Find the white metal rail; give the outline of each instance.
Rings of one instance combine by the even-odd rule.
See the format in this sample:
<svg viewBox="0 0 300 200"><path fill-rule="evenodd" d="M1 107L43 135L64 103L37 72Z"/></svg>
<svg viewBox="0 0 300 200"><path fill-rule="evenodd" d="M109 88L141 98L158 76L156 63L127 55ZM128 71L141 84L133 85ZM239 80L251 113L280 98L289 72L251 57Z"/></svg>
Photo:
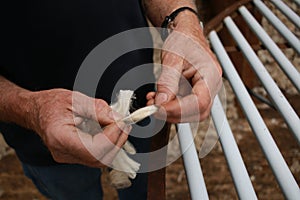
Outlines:
<svg viewBox="0 0 300 200"><path fill-rule="evenodd" d="M270 0L282 13L288 17L290 21L294 23L294 25L298 28L300 28L300 18L293 10L280 0Z"/></svg>
<svg viewBox="0 0 300 200"><path fill-rule="evenodd" d="M260 0L253 0L253 2L255 5L261 12L269 21L281 34L289 43L297 52L299 55L300 53L300 43L299 38L297 38L275 14Z"/></svg>
<svg viewBox="0 0 300 200"><path fill-rule="evenodd" d="M219 37L217 32L214 30L208 34L208 38L215 53L223 69L224 74L228 80L238 101L267 160L278 183L286 199L300 199L300 191L299 186L282 155L273 138L271 133L265 123L236 69ZM227 29L266 90L274 105L285 121L291 132L300 146L300 121L299 117L281 91L256 54L255 50L251 46L241 32L231 16L224 17L223 23ZM257 199L256 193L253 187L243 160L224 111L218 96L215 99L211 112L212 118L221 143L226 160L238 195L240 199ZM237 11L242 16L245 21L245 25L248 25L260 41L274 58L285 74L291 81L300 94L300 73L277 45L245 6L240 6ZM252 0L253 5L278 31L286 40L296 53L300 54L300 41L299 39L261 0ZM298 15L281 0L270 0L296 27L300 28L300 19ZM205 189L205 183L203 178L200 174L195 182L188 180L190 191L197 195L191 195L193 199L208 199L207 192L204 192L204 197L196 193ZM189 174L188 179L195 179L191 173L194 169L185 169ZM181 127L180 134L184 136L184 132L190 132ZM300 6L300 0L294 0L295 4ZM196 159L191 156L185 155L186 159ZM199 161L195 167L200 168ZM185 167L189 164L185 160ZM185 136L179 139L184 140Z"/></svg>

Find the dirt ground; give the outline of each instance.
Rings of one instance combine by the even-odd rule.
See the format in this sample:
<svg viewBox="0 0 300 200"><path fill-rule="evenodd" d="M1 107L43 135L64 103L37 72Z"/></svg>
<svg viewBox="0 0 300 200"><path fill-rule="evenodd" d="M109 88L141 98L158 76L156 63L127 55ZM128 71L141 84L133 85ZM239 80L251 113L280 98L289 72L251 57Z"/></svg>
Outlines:
<svg viewBox="0 0 300 200"><path fill-rule="evenodd" d="M229 89L227 89L227 114L232 129L256 193L259 199L265 199L280 200L285 198L282 193L255 137L246 119L241 113L235 103L235 100ZM20 164L12 150L8 148L0 137L0 200L43 200L45 199L35 188L31 182L23 174ZM238 197L220 145L221 144L217 144L208 155L200 159L203 173L210 199L238 199ZM297 182L300 186L300 148L278 112L267 106L257 103L260 112L286 162ZM190 199L189 192L183 165L181 158L167 167L166 186L167 184L167 200L173 200ZM286 79L280 70L274 64L274 60L268 55L261 51L262 55L262 59L265 64L291 104L300 117L300 95ZM117 199L115 190L109 185L107 174L102 177L105 196L105 200L113 200ZM288 49L286 52L291 61L297 66L300 72L300 57ZM201 147L203 135L199 134L195 139L197 150ZM255 90L264 95L266 93L259 87ZM298 30L297 34L300 35Z"/></svg>

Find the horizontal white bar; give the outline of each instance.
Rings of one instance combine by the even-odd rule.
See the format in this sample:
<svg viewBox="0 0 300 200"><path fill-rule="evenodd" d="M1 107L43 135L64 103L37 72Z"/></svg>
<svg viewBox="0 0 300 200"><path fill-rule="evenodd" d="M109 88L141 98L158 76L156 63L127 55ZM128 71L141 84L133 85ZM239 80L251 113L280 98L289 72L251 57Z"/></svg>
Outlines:
<svg viewBox="0 0 300 200"><path fill-rule="evenodd" d="M222 105L218 96L216 96L211 111L212 118L219 137L220 142L222 146L226 160L230 170L234 183L237 192L240 199L250 200L257 199L255 192L250 179L239 150L228 122L224 111Z"/></svg>
<svg viewBox="0 0 300 200"><path fill-rule="evenodd" d="M300 199L300 191L298 185L293 176L279 150L268 129L246 89L234 66L231 61L215 31L212 31L209 35L209 37L212 47L218 58L223 68L224 73L228 79L229 82L240 104L259 143L265 155L280 186L287 199Z"/></svg>
<svg viewBox="0 0 300 200"><path fill-rule="evenodd" d="M300 28L300 17L289 7L283 2L280 0L269 0L288 18L297 28Z"/></svg>
<svg viewBox="0 0 300 200"><path fill-rule="evenodd" d="M256 74L261 81L261 82L268 93L274 104L274 105L284 118L286 123L291 130L300 145L300 120L298 116L283 94L278 87L253 50L250 45L240 31L231 18L232 17L227 17L223 20L226 26L243 53L245 57L251 65Z"/></svg>
<svg viewBox="0 0 300 200"><path fill-rule="evenodd" d="M300 8L300 0L294 0L294 1Z"/></svg>
<svg viewBox="0 0 300 200"><path fill-rule="evenodd" d="M244 19L248 24L251 29L255 32L257 36L268 50L274 58L278 63L281 68L289 78L299 92L300 92L300 74L297 70L285 55L275 43L271 38L260 25L252 15L247 9L244 5L239 8L239 12L240 12Z"/></svg>
<svg viewBox="0 0 300 200"><path fill-rule="evenodd" d="M253 0L253 1L256 6L261 12L269 21L278 31L287 41L296 51L299 55L300 53L300 42L298 38L285 26L281 20L277 18L273 12L260 0Z"/></svg>

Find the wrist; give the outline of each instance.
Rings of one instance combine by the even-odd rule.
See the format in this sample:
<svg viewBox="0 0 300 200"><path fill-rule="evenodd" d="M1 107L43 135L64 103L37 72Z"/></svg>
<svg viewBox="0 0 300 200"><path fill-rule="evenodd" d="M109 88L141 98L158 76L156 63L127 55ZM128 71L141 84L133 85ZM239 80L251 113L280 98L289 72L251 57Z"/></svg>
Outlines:
<svg viewBox="0 0 300 200"><path fill-rule="evenodd" d="M197 11L192 8L188 7L180 7L172 12L170 15L166 16L161 26L161 36L164 41L173 30L179 31L185 33L187 33L192 30L201 30L202 32L202 26L200 26L200 22Z"/></svg>
<svg viewBox="0 0 300 200"><path fill-rule="evenodd" d="M33 92L26 89L22 88L0 75L0 94L1 92L0 99L0 121L10 123L14 123L26 128L30 129L35 130L36 117L36 105L35 101L33 97L36 92Z"/></svg>
<svg viewBox="0 0 300 200"><path fill-rule="evenodd" d="M186 10L178 14L176 18L174 20L172 24L172 28L174 28L174 29L179 25L192 25L196 27L199 27L196 25L200 24L200 21L199 16L192 12L188 12L190 11Z"/></svg>
<svg viewBox="0 0 300 200"><path fill-rule="evenodd" d="M33 98L33 92L26 90L20 90L22 91L17 91L15 95L16 97L14 101L13 102L12 109L12 113L14 113L15 119L12 120L16 123L18 123L17 124L29 129L34 130L34 126L35 122L34 118L35 114L35 104Z"/></svg>

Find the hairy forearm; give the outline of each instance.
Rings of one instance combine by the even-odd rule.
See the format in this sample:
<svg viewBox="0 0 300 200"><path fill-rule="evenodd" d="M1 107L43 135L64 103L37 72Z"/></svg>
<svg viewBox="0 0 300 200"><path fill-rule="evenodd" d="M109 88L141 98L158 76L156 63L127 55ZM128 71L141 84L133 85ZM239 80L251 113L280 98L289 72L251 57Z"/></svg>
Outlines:
<svg viewBox="0 0 300 200"><path fill-rule="evenodd" d="M32 126L30 118L33 106L33 102L31 100L31 92L20 87L11 82L2 76L0 74L0 121L2 121L10 123L15 123L22 126L27 128L31 128Z"/></svg>
<svg viewBox="0 0 300 200"><path fill-rule="evenodd" d="M170 0L143 0L143 4L145 13L154 26L159 27L160 27L162 23L166 16L170 15L172 12L181 7L190 7L196 10L196 5L194 0L176 0L178 1Z"/></svg>

